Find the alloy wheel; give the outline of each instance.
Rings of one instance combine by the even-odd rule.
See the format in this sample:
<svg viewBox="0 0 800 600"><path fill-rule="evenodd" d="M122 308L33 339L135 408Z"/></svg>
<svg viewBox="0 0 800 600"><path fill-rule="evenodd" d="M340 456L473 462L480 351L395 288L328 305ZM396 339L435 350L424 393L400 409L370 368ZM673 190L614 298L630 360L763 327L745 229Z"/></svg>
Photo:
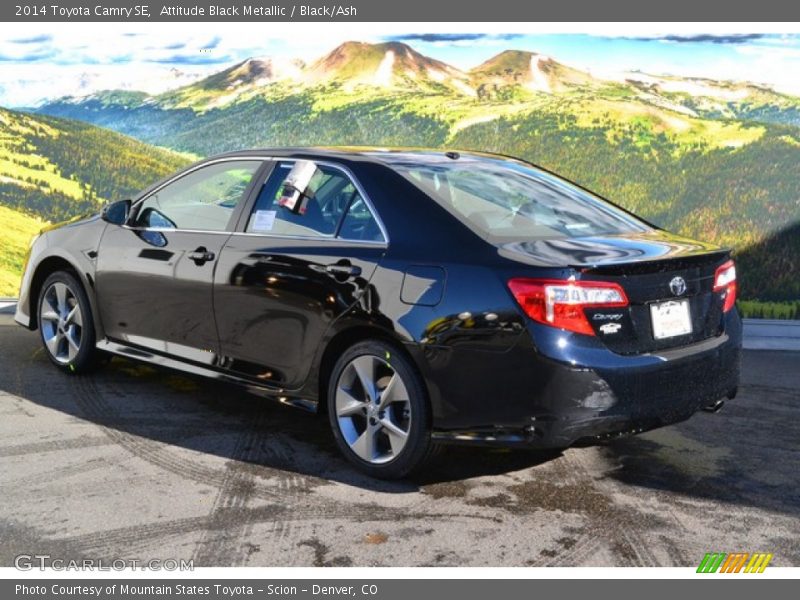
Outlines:
<svg viewBox="0 0 800 600"><path fill-rule="evenodd" d="M39 321L45 346L53 358L59 363L67 364L74 360L80 350L83 331L83 317L78 299L73 291L67 284L57 280L47 288L44 294L40 309Z"/></svg>
<svg viewBox="0 0 800 600"><path fill-rule="evenodd" d="M335 409L340 431L349 448L361 459L372 464L381 464L391 461L401 454L407 443L411 426L411 404L405 383L400 375L391 366L388 361L373 355L361 355L350 361L341 372L335 391Z"/></svg>

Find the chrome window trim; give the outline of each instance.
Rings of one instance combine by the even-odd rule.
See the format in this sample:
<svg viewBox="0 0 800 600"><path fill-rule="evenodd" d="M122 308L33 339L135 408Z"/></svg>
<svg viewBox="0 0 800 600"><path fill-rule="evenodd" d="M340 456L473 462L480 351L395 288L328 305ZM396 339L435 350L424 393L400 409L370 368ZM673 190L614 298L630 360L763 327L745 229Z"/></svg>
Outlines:
<svg viewBox="0 0 800 600"><path fill-rule="evenodd" d="M291 239L305 241L317 241L324 240L330 242L340 242L350 244L361 244L384 248L388 247L388 243L383 241L365 240L357 240L339 237L321 236L308 236L288 234L273 234L246 232L233 232L230 236L239 236L256 237L280 239ZM168 231L175 231L174 229Z"/></svg>
<svg viewBox="0 0 800 600"><path fill-rule="evenodd" d="M167 186L182 178L187 176L205 167L224 162L243 162L256 161L260 163L271 162L271 158L267 157L245 156L239 157L223 157L202 162L184 170L164 182L160 185L132 203L130 211L131 214L141 204L159 192ZM226 229L220 230L183 229L175 228L137 227L131 226L126 223L122 227L129 230L136 231L203 233L221 234L230 235L232 232ZM253 175L257 174L261 167L259 167Z"/></svg>
<svg viewBox="0 0 800 600"><path fill-rule="evenodd" d="M167 228L159 227L133 227L126 225L122 225L123 228L133 231L147 231L169 233L192 233L213 234L230 236L233 232L226 230L212 230L190 229Z"/></svg>
<svg viewBox="0 0 800 600"><path fill-rule="evenodd" d="M380 247L388 247L390 239L384 224L376 208L356 177L349 168L343 165L323 159L312 162L339 170L347 176L363 199L375 220L384 239L383 241L365 240L354 240L338 236L307 236L287 234L258 233L242 231L186 229L133 227L127 224L122 225L123 228L134 231L177 232L225 235L229 236L236 235L252 236L283 239L293 239L311 241L326 240L362 244ZM203 162L176 175L163 183L143 197L136 200L132 206L132 210L168 185L204 167L219 163L236 161L283 162L295 162L303 159L292 157L256 156L223 157ZM249 222L250 214L246 220Z"/></svg>

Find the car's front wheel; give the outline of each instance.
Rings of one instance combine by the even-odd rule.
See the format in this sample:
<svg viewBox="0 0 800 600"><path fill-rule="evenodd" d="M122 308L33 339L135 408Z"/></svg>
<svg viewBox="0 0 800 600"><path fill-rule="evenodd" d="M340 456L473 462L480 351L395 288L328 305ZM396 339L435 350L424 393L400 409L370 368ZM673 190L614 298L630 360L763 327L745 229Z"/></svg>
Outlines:
<svg viewBox="0 0 800 600"><path fill-rule="evenodd" d="M406 476L423 464L430 454L431 444L430 416L424 384L413 363L400 351L391 344L378 340L371 340L355 344L340 357L333 369L328 388L328 411L331 424L338 445L346 457L362 471L373 477L385 479L396 479Z"/></svg>
<svg viewBox="0 0 800 600"><path fill-rule="evenodd" d="M59 271L50 275L43 284L39 297L38 314L38 322L40 334L46 353L53 364L64 372L77 374L86 372L97 366L100 356L95 347L95 333L89 303L83 288L74 275L65 271Z"/></svg>

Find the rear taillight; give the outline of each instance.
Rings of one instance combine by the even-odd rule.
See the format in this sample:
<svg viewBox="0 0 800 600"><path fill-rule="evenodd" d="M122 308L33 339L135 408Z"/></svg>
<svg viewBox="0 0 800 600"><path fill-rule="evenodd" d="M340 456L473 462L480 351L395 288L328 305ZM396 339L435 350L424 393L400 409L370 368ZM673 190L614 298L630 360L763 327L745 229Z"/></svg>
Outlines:
<svg viewBox="0 0 800 600"><path fill-rule="evenodd" d="M618 284L604 282L516 278L509 281L508 285L516 300L530 318L540 323L587 335L596 335L584 311L585 308L624 307L628 305L628 300L623 289Z"/></svg>
<svg viewBox="0 0 800 600"><path fill-rule="evenodd" d="M715 273L714 288L714 292L720 292L724 301L723 308L723 312L727 312L731 310L735 303L737 291L736 270L734 260L730 260L718 267Z"/></svg>

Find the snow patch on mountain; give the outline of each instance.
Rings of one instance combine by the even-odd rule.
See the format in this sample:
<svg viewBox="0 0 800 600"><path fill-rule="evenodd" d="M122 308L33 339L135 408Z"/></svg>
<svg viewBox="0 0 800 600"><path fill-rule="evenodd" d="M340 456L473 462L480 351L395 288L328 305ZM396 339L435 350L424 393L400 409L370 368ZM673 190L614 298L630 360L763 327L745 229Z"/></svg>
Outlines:
<svg viewBox="0 0 800 600"><path fill-rule="evenodd" d="M391 87L393 76L393 69L395 61L395 52L389 49L385 54L376 71L371 82L375 85L383 87Z"/></svg>
<svg viewBox="0 0 800 600"><path fill-rule="evenodd" d="M528 87L533 90L552 94L552 88L547 74L542 70L541 65L542 62L548 60L547 57L538 54L534 54L531 58L530 65L531 79Z"/></svg>

